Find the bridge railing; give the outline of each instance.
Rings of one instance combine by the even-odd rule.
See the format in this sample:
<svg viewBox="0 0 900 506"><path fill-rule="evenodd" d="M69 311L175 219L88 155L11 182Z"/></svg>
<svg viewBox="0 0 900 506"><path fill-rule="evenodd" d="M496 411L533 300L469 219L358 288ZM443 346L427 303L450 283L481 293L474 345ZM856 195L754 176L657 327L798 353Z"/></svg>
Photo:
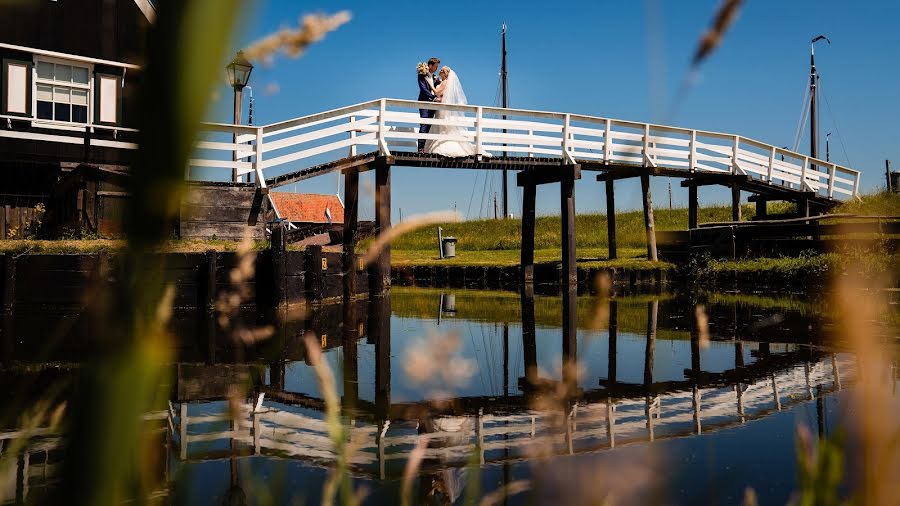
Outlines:
<svg viewBox="0 0 900 506"><path fill-rule="evenodd" d="M385 477L386 464L397 463L393 470L402 469L414 448L424 441L424 460L444 466L464 466L476 451L482 463L526 457L537 445L560 454L569 454L713 431L767 416L788 406L815 398L818 386L825 392L841 390L841 376L846 384L856 377L855 361L851 355L843 354L771 373L748 383L697 388L638 397L609 398L604 402L578 402L564 412L536 409L513 413L437 417L431 421L428 431L423 433L415 420L397 420L374 423L356 420L347 432L351 468ZM262 395L256 404L243 404L239 419L233 420L225 413L188 416L187 404L180 404L180 415L170 403L168 412L169 426L183 459L202 458L204 448L196 444L230 439L254 448L256 453L275 452L327 464L337 458L327 423L320 418L274 404L264 405Z"/></svg>
<svg viewBox="0 0 900 506"><path fill-rule="evenodd" d="M468 105L464 106L394 99L381 99L263 126L253 127L204 123L204 138L197 144L198 152L188 165L233 170L239 175L255 173L257 180L264 184L264 174L275 175L354 155L361 150L378 152L387 155L394 151L415 151L418 140L471 142L480 154L487 157L505 156L559 158L562 163L584 163L602 170L602 165L620 167L655 167L678 171L746 175L757 180L827 197L858 195L859 171L737 135L583 115ZM419 109L460 113L448 117L420 118ZM421 124L431 125L431 132L419 133Z"/></svg>

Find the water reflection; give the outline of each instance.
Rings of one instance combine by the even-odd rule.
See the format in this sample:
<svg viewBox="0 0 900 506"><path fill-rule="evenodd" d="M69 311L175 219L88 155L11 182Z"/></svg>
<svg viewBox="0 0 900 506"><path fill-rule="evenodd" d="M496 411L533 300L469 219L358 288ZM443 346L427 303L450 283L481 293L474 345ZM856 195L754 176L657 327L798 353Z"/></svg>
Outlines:
<svg viewBox="0 0 900 506"><path fill-rule="evenodd" d="M315 309L306 320L281 327L271 340L247 348L235 346L209 319L182 315L172 324L180 337L168 409L145 416L148 433L160 450L164 489L154 493L160 497L172 493L178 480L180 491L212 486L180 471L192 469L201 476L227 468L227 480L213 496L239 503L247 499L241 482L267 466L267 459L287 459L307 464L292 471L320 488L322 469L332 466L336 457L323 414L324 402L303 348L303 336L313 332L336 376L351 449L350 466L355 477L394 487L415 447L425 445L418 487L419 495L456 501L469 481L465 467L474 454L481 465L503 464L501 482L509 483L514 464L537 456L581 454L720 431L765 418L815 399L817 430L827 433L826 398L853 382L857 370L853 356L819 346L821 322L794 310L754 308L752 321L768 319L777 325L750 327L741 305L707 301L712 342L702 343L692 300L681 298L628 298L597 301L565 290L560 298L481 292L395 289L393 294L378 299ZM460 355L478 365L473 379L457 391L437 393L411 380L403 364L415 340L433 332L460 335ZM59 436L47 434L29 440L0 481L0 499L19 504L55 481L56 465L64 454ZM45 352L33 343L5 349L2 385L13 389L26 383L43 383L68 375L64 366L32 361ZM226 397L234 384L247 387L236 420L229 417ZM0 444L9 449L24 433L12 430L0 434ZM68 315L71 333L81 332L81 315ZM609 322L595 328L598 312L605 314ZM188 502L192 496L179 491L178 501ZM86 351L72 348L73 362Z"/></svg>

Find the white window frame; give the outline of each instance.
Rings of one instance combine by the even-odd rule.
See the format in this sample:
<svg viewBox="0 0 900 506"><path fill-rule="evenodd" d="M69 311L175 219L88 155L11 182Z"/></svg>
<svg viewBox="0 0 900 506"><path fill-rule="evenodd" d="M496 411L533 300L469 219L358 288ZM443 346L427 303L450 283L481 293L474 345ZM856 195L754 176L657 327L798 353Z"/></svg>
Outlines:
<svg viewBox="0 0 900 506"><path fill-rule="evenodd" d="M33 59L32 78L32 127L56 129L83 132L87 126L93 131L94 100L95 94L94 64L78 60L35 55ZM55 86L65 86L72 88L88 90L87 103L87 123L81 123L42 119L37 119L37 89L38 85ZM88 72L88 86L76 83L62 84L54 80L46 80L38 78L38 66L41 62L46 63L66 65L74 67L87 68Z"/></svg>

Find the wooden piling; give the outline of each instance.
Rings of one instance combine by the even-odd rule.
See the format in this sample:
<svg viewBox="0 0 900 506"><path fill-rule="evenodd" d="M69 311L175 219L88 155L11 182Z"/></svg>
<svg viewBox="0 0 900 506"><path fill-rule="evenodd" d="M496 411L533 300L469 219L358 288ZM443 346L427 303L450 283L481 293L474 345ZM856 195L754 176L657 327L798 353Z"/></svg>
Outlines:
<svg viewBox="0 0 900 506"><path fill-rule="evenodd" d="M348 301L356 295L356 277L355 250L357 239L358 223L359 177L359 169L355 168L346 169L345 176L343 242L342 268L343 278L343 290L344 300Z"/></svg>
<svg viewBox="0 0 900 506"><path fill-rule="evenodd" d="M281 224L276 224L272 230L270 251L271 249L272 271L274 296L273 297L273 306L277 313L284 310L287 304L286 267L286 248L285 227Z"/></svg>
<svg viewBox="0 0 900 506"><path fill-rule="evenodd" d="M615 387L617 375L617 312L617 300L609 299L609 315L608 338L608 375L607 373L608 386L611 390Z"/></svg>
<svg viewBox="0 0 900 506"><path fill-rule="evenodd" d="M657 262L658 258L655 231L655 227L649 176L645 174L640 176L641 183L644 217L647 241L648 260Z"/></svg>
<svg viewBox="0 0 900 506"><path fill-rule="evenodd" d="M562 283L565 285L577 285L576 248L575 211L574 186L574 179L565 178L560 182L561 212L562 266Z"/></svg>
<svg viewBox="0 0 900 506"><path fill-rule="evenodd" d="M533 293L527 293L523 291L521 296L522 340L525 379L529 389L526 394L536 385L538 376L537 367L536 324L535 316L534 299Z"/></svg>
<svg viewBox="0 0 900 506"><path fill-rule="evenodd" d="M346 296L346 291L342 309L343 313L342 338L343 360L343 390L342 405L345 413L353 413L358 405L359 394L358 367L358 344L359 332L357 328L357 320L356 305ZM347 285L345 281L345 290Z"/></svg>
<svg viewBox="0 0 900 506"><path fill-rule="evenodd" d="M810 217L810 210L809 199L805 196L800 198L797 202L797 210L798 216L803 217ZM804 222L808 224L810 222Z"/></svg>
<svg viewBox="0 0 900 506"><path fill-rule="evenodd" d="M741 214L740 187L735 183L731 184L732 206L732 221L736 222L741 221L742 217Z"/></svg>
<svg viewBox="0 0 900 506"><path fill-rule="evenodd" d="M755 215L756 219L763 219L767 217L767 201L761 199L757 199L755 203L756 211Z"/></svg>
<svg viewBox="0 0 900 506"><path fill-rule="evenodd" d="M698 187L694 185L688 187L688 229L696 229L698 226L698 209L699 205L698 198Z"/></svg>
<svg viewBox="0 0 900 506"><path fill-rule="evenodd" d="M380 420L388 421L391 398L391 332L390 325L391 305L390 294L386 293L383 297L379 297L370 303L369 314L369 335L375 339L375 394L376 414Z"/></svg>
<svg viewBox="0 0 900 506"><path fill-rule="evenodd" d="M523 283L530 284L534 282L534 251L536 188L536 184L524 184L523 189L522 235L521 250L521 275Z"/></svg>
<svg viewBox="0 0 900 506"><path fill-rule="evenodd" d="M317 301L324 298L325 288L322 245L311 245L306 248L306 267L305 278L307 285L307 292L309 299Z"/></svg>
<svg viewBox="0 0 900 506"><path fill-rule="evenodd" d="M605 181L606 198L608 238L608 259L617 259L616 228L615 203L614 194L614 180L610 179Z"/></svg>
<svg viewBox="0 0 900 506"><path fill-rule="evenodd" d="M375 200L375 220L376 234L388 233L391 227L391 200L390 165L384 163L377 166L376 171ZM370 296L382 295L391 286L391 252L390 245L386 244L380 252L378 257L369 267L369 282Z"/></svg>
<svg viewBox="0 0 900 506"><path fill-rule="evenodd" d="M575 284L571 284L563 288L563 310L562 333L563 340L562 345L563 367L562 375L564 383L566 387L567 395L573 395L577 387L577 293Z"/></svg>

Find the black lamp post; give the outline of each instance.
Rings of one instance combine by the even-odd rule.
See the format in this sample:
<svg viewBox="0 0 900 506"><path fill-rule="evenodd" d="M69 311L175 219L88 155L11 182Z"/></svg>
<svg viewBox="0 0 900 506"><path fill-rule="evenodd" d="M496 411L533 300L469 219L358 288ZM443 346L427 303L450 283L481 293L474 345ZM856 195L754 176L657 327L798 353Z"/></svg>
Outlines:
<svg viewBox="0 0 900 506"><path fill-rule="evenodd" d="M234 58L226 67L226 71L229 83L234 88L234 124L241 124L242 97L243 89L248 83L254 66L244 57L243 52L239 50ZM238 182L240 178L237 173L237 168L232 169L232 178L233 182ZM237 135L234 135L234 142L237 143ZM234 160L237 160L237 153L235 150Z"/></svg>

